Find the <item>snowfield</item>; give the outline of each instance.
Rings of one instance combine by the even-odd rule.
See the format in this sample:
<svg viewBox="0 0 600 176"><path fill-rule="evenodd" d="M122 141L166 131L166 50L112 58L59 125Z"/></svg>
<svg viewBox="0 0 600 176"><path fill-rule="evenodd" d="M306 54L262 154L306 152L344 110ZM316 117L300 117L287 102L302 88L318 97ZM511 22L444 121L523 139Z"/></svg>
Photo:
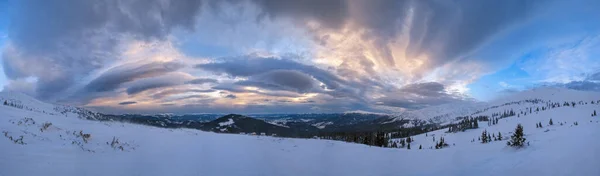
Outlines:
<svg viewBox="0 0 600 176"><path fill-rule="evenodd" d="M229 126L234 124L235 123L233 119L228 119L228 121L227 122L223 122L219 123L219 126Z"/></svg>
<svg viewBox="0 0 600 176"><path fill-rule="evenodd" d="M382 148L344 142L314 139L297 139L231 134L220 134L189 129L168 129L125 123L92 121L80 119L73 113L54 113L54 105L43 103L26 96L0 92L1 100L17 100L36 111L0 105L0 152L0 176L41 175L121 175L125 176L172 175L293 175L301 176L312 175L462 175L561 175L600 176L600 116L591 117L593 110L600 111L600 104L588 104L550 109L518 117L516 116L500 119L497 125L488 126L486 122L479 122L479 128L455 133L446 133L446 129L413 136L410 150L403 148ZM549 89L539 90L532 95L514 97L493 103L499 103L519 100L523 97L557 101L585 101L600 100L600 95L596 93ZM518 123L523 125L525 136L530 145L519 149L509 147L505 144ZM503 106L482 112L476 115L483 115L513 109L518 113L523 109L535 106L529 104ZM496 134L500 132L505 139L484 144L479 142L478 138L483 130ZM441 136L450 146L439 150L430 149ZM534 127L537 122L543 123L543 128ZM551 126L547 125L550 118L555 123ZM232 120L221 125L232 125Z"/></svg>

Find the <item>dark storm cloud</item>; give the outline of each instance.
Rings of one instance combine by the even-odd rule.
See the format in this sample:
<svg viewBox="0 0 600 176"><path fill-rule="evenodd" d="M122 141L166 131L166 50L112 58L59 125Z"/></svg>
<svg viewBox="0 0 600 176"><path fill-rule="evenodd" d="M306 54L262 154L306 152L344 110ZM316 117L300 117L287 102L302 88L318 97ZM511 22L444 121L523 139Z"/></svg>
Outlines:
<svg viewBox="0 0 600 176"><path fill-rule="evenodd" d="M125 102L120 102L119 105L128 105L135 104L138 102L132 101L127 101Z"/></svg>
<svg viewBox="0 0 600 176"><path fill-rule="evenodd" d="M119 57L117 48L122 41L129 38L144 40L163 40L174 28L179 27L193 30L195 19L201 7L201 2L196 0L176 1L143 0L125 1L100 0L96 1L80 1L60 0L56 1L27 0L13 2L9 16L11 23L8 28L9 47L5 47L3 54L3 65L6 74L11 80L31 76L38 78L36 89L38 97L43 98L60 96L61 91L68 89L77 80L102 67ZM96 90L108 90L112 87L104 87ZM36 65L42 68L35 68Z"/></svg>
<svg viewBox="0 0 600 176"><path fill-rule="evenodd" d="M417 109L443 104L455 102L464 101L463 97L444 92L445 88L444 85L436 82L428 82L426 83L419 83L407 85L403 87L398 90L387 92L385 97L377 99L376 102L379 105L398 107L409 109Z"/></svg>
<svg viewBox="0 0 600 176"><path fill-rule="evenodd" d="M214 79L206 78L200 78L192 80L186 82L186 84L197 84L214 83L218 83L218 80Z"/></svg>
<svg viewBox="0 0 600 176"><path fill-rule="evenodd" d="M92 92L99 92L110 91L114 90L124 83L133 81L139 79L158 76L163 75L167 73L175 71L183 67L183 65L179 63L173 62L155 62L151 63L137 66L133 65L125 65L121 66L108 70L85 86L85 90ZM142 89L135 88L131 92L136 92Z"/></svg>

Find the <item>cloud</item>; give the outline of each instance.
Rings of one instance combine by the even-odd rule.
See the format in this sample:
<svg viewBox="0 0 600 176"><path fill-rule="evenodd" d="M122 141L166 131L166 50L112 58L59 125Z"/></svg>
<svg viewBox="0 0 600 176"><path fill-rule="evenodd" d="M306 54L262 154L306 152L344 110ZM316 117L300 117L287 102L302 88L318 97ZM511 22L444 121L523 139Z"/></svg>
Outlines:
<svg viewBox="0 0 600 176"><path fill-rule="evenodd" d="M427 82L425 83L419 83L411 84L404 86L397 90L386 92L385 97L379 98L375 101L377 105L382 105L386 106L399 107L407 109L417 109L443 104L455 102L465 101L465 97L447 92L445 86L439 83L435 82Z"/></svg>
<svg viewBox="0 0 600 176"><path fill-rule="evenodd" d="M531 17L536 9L544 7L542 2L527 0L512 0L499 2L470 0L462 1L405 1L385 0L363 1L329 1L323 2L282 0L254 1L264 12L274 19L301 19L303 20L294 20L307 27L310 31L314 32L316 43L331 46L349 44L336 42L334 35L341 31L347 33L360 33L360 40L352 42L357 46L347 52L355 52L359 50L373 50L371 51L360 51L360 57L375 54L380 66L396 66L402 64L397 62L403 58L414 59L423 54L429 55L427 67L434 67L462 57L476 50L499 33ZM406 51L402 56L392 52L399 49L394 46L397 40L407 40ZM312 20L318 23L317 27L309 22ZM349 37L342 37L341 41L347 41ZM369 60L362 58L359 62L364 62Z"/></svg>
<svg viewBox="0 0 600 176"><path fill-rule="evenodd" d="M278 97L289 97L291 98L301 96L297 93L285 91L262 91L251 89L247 89L246 87L236 83L224 83L219 85L212 87L212 89L217 90L221 90L229 92L238 93L252 93L260 95Z"/></svg>
<svg viewBox="0 0 600 176"><path fill-rule="evenodd" d="M183 84L189 80L194 78L190 75L185 73L179 72L166 73L168 74L155 77L141 79L130 84L130 88L129 86L126 91L129 95L139 94L138 93L153 89L166 87L170 87Z"/></svg>
<svg viewBox="0 0 600 176"><path fill-rule="evenodd" d="M227 94L229 95L225 96L225 98L234 99L238 98L236 97L238 96L231 94Z"/></svg>
<svg viewBox="0 0 600 176"><path fill-rule="evenodd" d="M587 80L594 81L600 81L600 71L598 72L588 76L587 79Z"/></svg>
<svg viewBox="0 0 600 176"><path fill-rule="evenodd" d="M245 56L225 58L220 59L225 61L195 65L195 68L212 72L219 75L226 75L233 78L240 77L248 78L249 81L241 81L236 84L264 87L271 89L285 89L292 90L289 88L300 85L292 85L288 83L281 82L280 78L272 73L283 73L289 77L303 78L304 87L296 87L291 89L304 93L308 92L321 93L325 93L337 97L348 97L360 101L365 101L365 95L369 89L382 87L383 85L366 77L358 76L352 81L345 80L336 75L333 70L326 70L313 66L302 64L292 60L299 56L291 55L286 55L277 57L271 56L260 56L255 54ZM269 83L252 81L254 79L262 79L259 77L269 79ZM298 73L302 73L313 78L319 82L312 83L307 77ZM318 89L308 89L307 85L314 87L313 84L320 84ZM279 79L277 84L273 84L273 78ZM222 86L218 86L214 89L222 89ZM267 72L274 72L269 74Z"/></svg>
<svg viewBox="0 0 600 176"><path fill-rule="evenodd" d="M565 83L550 83L542 84L542 86L550 85L551 86L559 87L563 87L576 90L587 91L599 91L600 93L600 80L599 78L600 72L596 72L596 73L591 74L586 77L582 80L578 81L572 81Z"/></svg>
<svg viewBox="0 0 600 176"><path fill-rule="evenodd" d="M130 105L135 104L138 102L132 101L126 101L124 102L120 102L119 105Z"/></svg>
<svg viewBox="0 0 600 176"><path fill-rule="evenodd" d="M187 96L177 97L165 99L164 102L175 102L183 100L192 99L201 99L208 100L206 99L210 100L210 97L205 95L189 95Z"/></svg>
<svg viewBox="0 0 600 176"><path fill-rule="evenodd" d="M206 78L196 78L198 79L191 80L186 82L186 84L197 84L214 83L218 83L218 80L214 79Z"/></svg>
<svg viewBox="0 0 600 176"><path fill-rule="evenodd" d="M52 1L15 1L8 16L11 22L8 29L9 46L3 49L3 65L6 74L12 80L29 76L38 78L36 89L38 98L47 99L65 96L62 93L93 72L101 69L121 58L123 44L133 40L149 41L154 40L165 40L167 35L175 28L194 30L195 26L195 19L201 8L201 1L197 0L185 1L163 1L159 0L119 1L102 0L98 1L84 1L74 2L66 0ZM102 86L100 90L112 88Z"/></svg>
<svg viewBox="0 0 600 176"><path fill-rule="evenodd" d="M334 89L338 87L340 83L346 82L345 81L331 73L313 66L301 64L292 60L295 56L283 56L283 58L271 57L265 57L254 55L246 55L246 56L227 58L222 58L223 62L218 62L203 64L199 64L194 67L220 74L226 74L233 77L246 77L261 74L268 71L279 70L295 70L312 76L316 79L322 82L330 89Z"/></svg>
<svg viewBox="0 0 600 176"><path fill-rule="evenodd" d="M306 0L302 1L288 0L254 0L253 2L263 10L263 15L273 18L291 18L292 20L296 20L302 23L312 20L317 21L322 25L334 28L339 28L343 26L348 16L348 1L340 0L329 0L325 1L319 0Z"/></svg>
<svg viewBox="0 0 600 176"><path fill-rule="evenodd" d="M308 75L298 71L290 70L274 70L270 71L250 77L247 81L243 81L236 83L240 85L259 87L267 89L276 90L288 90L297 92L302 93L306 93L312 91L318 87L318 82Z"/></svg>
<svg viewBox="0 0 600 176"><path fill-rule="evenodd" d="M209 93L214 92L217 90L209 89L166 89L168 90L159 91L161 92L152 95L152 98L156 99L160 99L173 95L188 93Z"/></svg>
<svg viewBox="0 0 600 176"><path fill-rule="evenodd" d="M85 86L85 90L92 92L98 92L113 91L124 83L134 81L139 79L153 77L163 75L170 72L173 72L183 67L183 65L179 63L175 62L155 62L142 65L125 65L121 66L108 70ZM137 92L137 90L132 90L132 92Z"/></svg>
<svg viewBox="0 0 600 176"><path fill-rule="evenodd" d="M600 82L582 81L574 81L564 84L565 87L571 89L587 91L600 91Z"/></svg>
<svg viewBox="0 0 600 176"><path fill-rule="evenodd" d="M287 0L205 1L197 0L182 1L148 0L118 1L106 0L75 2L61 0L52 2L32 1L16 2L9 17L11 22L6 43L2 53L2 65L9 81L6 90L22 89L42 99L65 98L66 104L84 98L84 104L111 106L121 109L163 107L159 104L170 104L164 109L188 111L197 110L215 111L219 110L278 111L282 108L298 111L334 111L362 109L374 106L391 106L412 109L464 100L469 84L485 73L487 61L495 58L482 57L480 62L473 54L500 35L532 17L546 3L531 0L483 1L472 0L456 1L405 1L383 0L363 1L325 0ZM596 83L592 79L574 83L570 87L589 87ZM134 107L122 107L116 105L125 100L138 102ZM204 50L191 57L185 50Z"/></svg>

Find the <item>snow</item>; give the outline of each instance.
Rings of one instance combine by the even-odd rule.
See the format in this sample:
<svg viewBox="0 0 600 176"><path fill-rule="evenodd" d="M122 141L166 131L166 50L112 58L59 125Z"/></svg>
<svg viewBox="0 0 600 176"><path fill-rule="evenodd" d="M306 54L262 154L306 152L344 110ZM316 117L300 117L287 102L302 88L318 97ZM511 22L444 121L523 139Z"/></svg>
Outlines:
<svg viewBox="0 0 600 176"><path fill-rule="evenodd" d="M333 122L319 122L311 125L313 126L320 129L324 129L326 126L334 124Z"/></svg>
<svg viewBox="0 0 600 176"><path fill-rule="evenodd" d="M285 122L277 121L266 121L267 123L278 126L286 128L289 128L289 126L287 126L286 127Z"/></svg>
<svg viewBox="0 0 600 176"><path fill-rule="evenodd" d="M361 110L355 110L351 111L345 111L344 114L369 114L384 115L389 115L391 114L377 112L373 112Z"/></svg>
<svg viewBox="0 0 600 176"><path fill-rule="evenodd" d="M229 126L234 124L235 123L233 119L229 118L228 121L224 122L221 122L220 121L219 126Z"/></svg>
<svg viewBox="0 0 600 176"><path fill-rule="evenodd" d="M489 126L484 122L479 122L480 128L456 133L445 133L446 129L413 136L412 150L374 147L337 141L313 139L297 139L231 134L220 134L189 129L170 129L115 122L90 121L78 118L73 114L48 113L54 109L54 105L43 103L22 95L2 94L0 98L12 98L41 111L35 111L0 105L0 131L15 138L23 136L24 145L16 144L0 133L0 176L28 175L221 175L409 175L600 175L600 139L600 117L590 117L592 110L600 111L600 105L592 104L555 108L524 116L503 118L497 125ZM509 137L517 124L522 124L529 146L519 149L505 146L506 140L482 144L476 141L483 130L493 133L501 132L504 137ZM553 97L544 97L544 94L536 95L545 99L599 100L598 94L578 95L582 92L560 91ZM438 140L442 135L450 146L439 150L429 149L434 143L432 135ZM524 108L533 106L520 104L500 107L480 113L489 114L512 108ZM47 130L40 130L45 122L53 123ZM544 123L544 128L534 128L536 122ZM87 141L77 134L91 134ZM552 127L547 125L551 117L555 123ZM522 96L505 101L532 97ZM226 121L223 125L231 125L234 121ZM114 137L119 143L111 145ZM580 125L572 125L576 120ZM424 149L418 150L420 144Z"/></svg>

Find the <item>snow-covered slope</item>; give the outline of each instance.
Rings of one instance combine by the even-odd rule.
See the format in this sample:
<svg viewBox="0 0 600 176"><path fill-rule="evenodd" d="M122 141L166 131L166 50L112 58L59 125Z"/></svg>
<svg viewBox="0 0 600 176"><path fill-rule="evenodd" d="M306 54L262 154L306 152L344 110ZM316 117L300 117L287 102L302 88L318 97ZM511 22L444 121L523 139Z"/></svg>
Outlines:
<svg viewBox="0 0 600 176"><path fill-rule="evenodd" d="M389 123L401 120L411 120L411 122L416 122L423 121L431 123L436 123L441 124L451 122L455 120L455 117L462 116L467 116L476 111L484 108L489 106L489 103L479 102L464 102L460 103L456 103L439 105L416 110L409 111L405 111L393 115L393 118L385 123ZM408 123L403 127L411 127L415 125L414 123Z"/></svg>
<svg viewBox="0 0 600 176"><path fill-rule="evenodd" d="M497 125L489 126L485 123L480 123L480 128L457 133L445 133L446 129L413 136L412 149L382 148L336 141L312 139L293 139L259 136L228 134L220 134L189 129L169 129L115 122L90 121L79 118L77 113L54 113L62 107L40 102L31 98L2 93L0 98L20 101L26 109L9 106L0 106L0 130L3 134L0 138L0 176L27 175L600 175L600 139L600 117L589 115L595 110L600 111L600 104L584 104L573 107L554 108L518 117L514 116L501 119ZM506 147L506 140L482 144L476 140L483 130L508 137L518 123L523 124L526 137L530 145L520 149ZM512 104L489 109L479 114L490 114L508 109L527 108L534 105L526 104ZM439 150L429 149L434 143L433 136L438 140L442 135L450 146ZM593 94L580 96L560 95L572 99L600 100L600 96ZM537 122L544 123L544 128L534 128ZM551 117L555 123L552 127L547 125ZM418 150L420 144L424 149Z"/></svg>

